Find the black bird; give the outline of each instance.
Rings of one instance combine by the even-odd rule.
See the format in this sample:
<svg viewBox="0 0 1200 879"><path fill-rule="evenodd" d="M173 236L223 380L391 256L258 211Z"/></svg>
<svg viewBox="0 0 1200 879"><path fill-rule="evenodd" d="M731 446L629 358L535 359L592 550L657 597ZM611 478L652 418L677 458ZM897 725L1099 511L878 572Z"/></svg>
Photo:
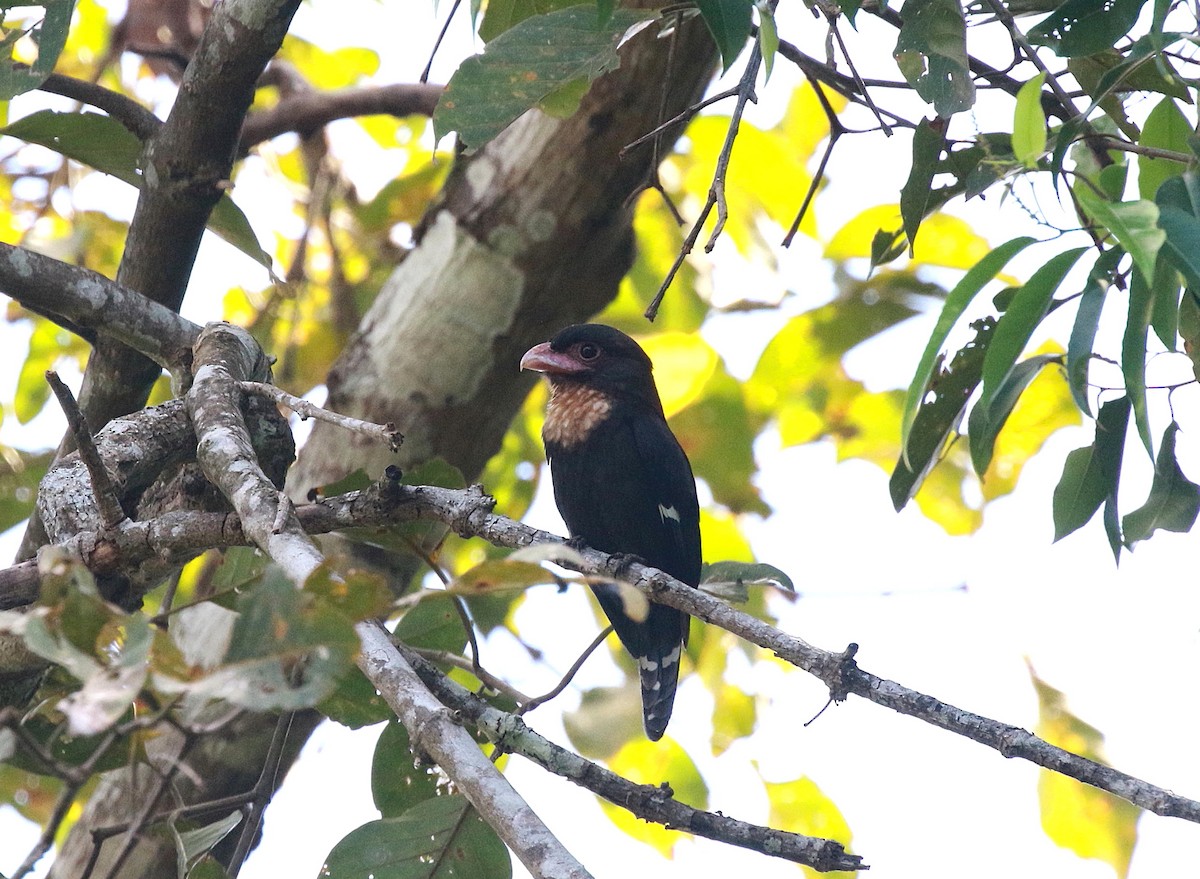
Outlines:
<svg viewBox="0 0 1200 879"><path fill-rule="evenodd" d="M594 324L568 326L546 343L535 346L522 357L521 368L546 374L552 391L542 432L556 503L572 537L600 551L633 556L692 586L698 586L701 569L699 512L694 479L688 459L667 424L654 380L650 358L632 338L611 327ZM681 647L687 643L690 617L679 610L651 603L647 619L639 623L626 614L616 586L600 585L592 588L622 643L639 664L645 731L650 740L660 740L670 718L678 680Z"/></svg>

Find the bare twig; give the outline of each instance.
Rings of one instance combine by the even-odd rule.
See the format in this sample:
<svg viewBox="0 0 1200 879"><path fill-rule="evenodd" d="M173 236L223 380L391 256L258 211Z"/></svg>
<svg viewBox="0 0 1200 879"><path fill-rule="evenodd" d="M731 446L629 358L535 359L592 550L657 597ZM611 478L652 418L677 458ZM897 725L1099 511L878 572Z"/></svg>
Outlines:
<svg viewBox="0 0 1200 879"><path fill-rule="evenodd" d="M704 205L659 289L643 315L649 320L654 320L665 295L684 260L692 251L703 227L713 208L717 207L718 219L705 247L706 252L711 252L725 224L727 217L727 205L725 197L725 180L734 144L746 104L755 99L754 88L757 75L762 59L760 45L755 41L737 90L737 101L731 116L725 140L718 156L712 182Z"/></svg>
<svg viewBox="0 0 1200 879"><path fill-rule="evenodd" d="M602 630L579 656L554 688L542 695L525 701L520 707L518 714L523 715L531 711L561 694L570 683L586 661L596 649L600 647L612 632L614 628L610 625Z"/></svg>
<svg viewBox="0 0 1200 879"><path fill-rule="evenodd" d="M450 665L472 673L484 684L489 688L505 695L512 699L519 705L535 701L502 679L477 666L473 659L450 651L408 647L422 657L432 662Z"/></svg>
<svg viewBox="0 0 1200 879"><path fill-rule="evenodd" d="M893 133L891 128L884 119L871 97L868 89L858 72L855 66L838 27L836 17L826 15L830 32L836 41L844 58L861 97L868 107L875 115L881 129L885 135L890 137Z"/></svg>
<svg viewBox="0 0 1200 879"><path fill-rule="evenodd" d="M450 25L461 4L461 0L454 0L451 8L439 33L431 50L427 63L424 68L419 79L420 83L427 83L436 54L444 40Z"/></svg>
<svg viewBox="0 0 1200 879"><path fill-rule="evenodd" d="M817 80L810 78L810 82L827 117L830 130L829 139L815 174L799 210L782 242L782 246L789 247L807 212L824 176L827 165L838 139L846 130L838 118L837 114L824 93L821 85Z"/></svg>
<svg viewBox="0 0 1200 879"><path fill-rule="evenodd" d="M147 798L128 828L117 854L110 866L107 875L108 879L115 879L127 859L135 847L142 832L148 825L151 816L157 810L158 805L197 739L195 735L186 734L178 753L163 770L152 792ZM93 861L82 879L88 879L96 861ZM95 847L98 853L100 844Z"/></svg>
<svg viewBox="0 0 1200 879"><path fill-rule="evenodd" d="M116 495L109 472L100 458L94 439L85 418L69 388L63 383L55 371L49 369L44 375L66 416L70 430L74 437L79 454L89 473L93 492L103 525L108 528L114 527L127 518Z"/></svg>
<svg viewBox="0 0 1200 879"><path fill-rule="evenodd" d="M294 716L294 712L288 712L278 718L259 777L244 808L244 820L237 844L226 868L226 874L232 879L236 879L248 853L256 838L263 813L275 787L283 749Z"/></svg>
<svg viewBox="0 0 1200 879"><path fill-rule="evenodd" d="M353 433L357 433L387 444L394 453L403 441L403 437L392 422L381 425L333 412L294 395L288 393L274 385L261 382L244 381L239 384L244 391L264 397L289 408L303 420L313 418L333 424Z"/></svg>

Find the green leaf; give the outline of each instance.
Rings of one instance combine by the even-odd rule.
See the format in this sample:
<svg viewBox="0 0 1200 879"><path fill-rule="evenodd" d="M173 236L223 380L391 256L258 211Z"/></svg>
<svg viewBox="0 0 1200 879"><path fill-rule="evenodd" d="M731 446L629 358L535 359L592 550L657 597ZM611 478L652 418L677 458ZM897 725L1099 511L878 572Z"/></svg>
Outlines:
<svg viewBox="0 0 1200 879"><path fill-rule="evenodd" d="M930 192L934 175L944 147L944 124L939 120L933 122L924 118L918 125L914 133L912 147L912 164L908 178L901 191L900 206L904 230L908 243L909 256L913 256L913 249L919 227L929 208Z"/></svg>
<svg viewBox="0 0 1200 879"><path fill-rule="evenodd" d="M1027 168L1031 169L1035 168L1046 149L1047 142L1046 119L1041 103L1041 90L1045 80L1045 73L1039 73L1021 87L1017 95L1012 138L1012 145L1015 158Z"/></svg>
<svg viewBox="0 0 1200 879"><path fill-rule="evenodd" d="M1137 430L1151 458L1154 454L1148 419L1145 375L1147 338L1153 303L1150 287L1136 267L1132 274L1127 320L1122 342L1121 365L1127 396L1131 404Z"/></svg>
<svg viewBox="0 0 1200 879"><path fill-rule="evenodd" d="M1088 365L1091 358L1094 341L1107 292L1111 284L1111 275L1125 252L1119 246L1108 250L1097 259L1081 296L1067 351L1067 377L1072 396L1081 410L1090 415L1091 409L1087 394Z"/></svg>
<svg viewBox="0 0 1200 879"><path fill-rule="evenodd" d="M167 822L174 835L176 850L178 876L192 878L191 869L202 859L223 839L242 822L244 815L240 810L235 810L226 816L211 823L189 830L177 832L173 823Z"/></svg>
<svg viewBox="0 0 1200 879"><path fill-rule="evenodd" d="M1142 200L1131 202L1112 202L1102 197L1085 182L1081 181L1072 189L1080 205L1092 221L1104 227L1130 255L1149 283L1153 283L1157 256L1166 238L1166 233L1158 226L1159 208L1152 202Z"/></svg>
<svg viewBox="0 0 1200 879"><path fill-rule="evenodd" d="M511 859L504 844L461 795L435 796L418 804L399 816L372 821L357 828L337 843L327 858L321 874L328 879L359 879L369 876L379 879L450 879L454 877L487 877L491 879L509 879L512 874Z"/></svg>
<svg viewBox="0 0 1200 879"><path fill-rule="evenodd" d="M431 767L415 765L416 758L411 749L408 733L403 724L393 718L385 727L376 743L371 766L371 790L374 803L384 818L397 817L418 804L435 796L438 789L438 774Z"/></svg>
<svg viewBox="0 0 1200 879"><path fill-rule="evenodd" d="M1009 241L993 250L968 271L947 296L940 315L920 360L907 394L902 422L902 439L903 457L907 457L912 425L930 382L939 352L954 326L979 291L998 274L1012 258L1035 240L1029 237L1021 237Z"/></svg>
<svg viewBox="0 0 1200 879"><path fill-rule="evenodd" d="M583 691L579 707L563 713L563 725L571 744L581 755L594 760L607 760L625 744L644 735L640 690L631 681L624 687L597 687Z"/></svg>
<svg viewBox="0 0 1200 879"><path fill-rule="evenodd" d="M2 10L25 5L45 8L45 14L41 22L32 28L31 35L38 49L37 59L29 66L15 64L12 55L13 48L24 32L16 29L5 32L0 45L0 101L7 102L17 95L38 88L51 73L66 44L76 0L46 0L42 3L26 4L6 2L0 6L0 21L2 21Z"/></svg>
<svg viewBox="0 0 1200 879"><path fill-rule="evenodd" d="M117 178L136 187L142 185L139 164L143 148L141 141L114 118L94 113L73 113L42 110L22 118L0 130L4 134L32 143L38 144Z"/></svg>
<svg viewBox="0 0 1200 879"><path fill-rule="evenodd" d="M411 646L425 649L461 652L466 644L467 638L462 619L451 604L451 599L424 601L409 609L397 624L394 633L398 640Z"/></svg>
<svg viewBox="0 0 1200 879"><path fill-rule="evenodd" d="M126 714L141 691L149 671L149 658L154 632L145 616L136 613L125 622L119 649L102 668L85 680L82 688L63 699L58 706L66 716L70 733L79 736L92 736L108 730Z"/></svg>
<svg viewBox="0 0 1200 879"><path fill-rule="evenodd" d="M728 70L741 51L751 33L751 0L696 0L696 5L710 32L714 39L722 58L724 70Z"/></svg>
<svg viewBox="0 0 1200 879"><path fill-rule="evenodd" d="M1181 275L1169 261L1160 255L1160 263L1156 269L1156 280L1151 293L1151 312L1150 323L1157 337L1168 351L1176 351L1178 339L1178 314L1183 283Z"/></svg>
<svg viewBox="0 0 1200 879"><path fill-rule="evenodd" d="M655 16L653 11L618 8L604 24L598 22L595 6L575 6L524 20L496 38L482 54L466 59L454 74L441 97L434 114L435 135L439 139L451 131L457 131L464 146L477 149L495 137L513 121L549 95L581 77L590 80L620 65L616 48L629 30Z"/></svg>
<svg viewBox="0 0 1200 879"><path fill-rule="evenodd" d="M269 568L261 581L238 597L237 608L240 614L234 624L224 663L197 680L178 680L158 674L154 682L166 692L188 693L202 699L219 699L255 710L278 708L288 710L311 707L332 694L339 679L345 674L360 646L353 620L320 596L298 590L277 568Z"/></svg>
<svg viewBox="0 0 1200 879"><path fill-rule="evenodd" d="M956 429L969 399L981 379L984 359L996 325L993 319L987 318L970 324L976 331L976 337L957 352L947 369L939 371L929 382L919 399L920 405L905 439L905 444L889 480L889 492L896 512L900 511L916 493L939 458L951 432Z"/></svg>
<svg viewBox="0 0 1200 879"><path fill-rule="evenodd" d="M975 87L969 68L965 44L966 28L962 5L958 0L905 0L902 10L903 22L894 52L897 63L904 77L923 99L933 105L938 115L944 118L972 107L975 96Z"/></svg>
<svg viewBox="0 0 1200 879"><path fill-rule="evenodd" d="M394 712L361 671L353 667L338 683L333 693L318 703L317 709L327 717L352 729L356 729L393 719Z"/></svg>
<svg viewBox="0 0 1200 879"><path fill-rule="evenodd" d="M1157 530L1185 533L1190 531L1200 513L1200 487L1186 478L1177 463L1175 449L1179 425L1173 421L1164 432L1155 466L1155 472L1149 496L1143 506L1125 516L1123 520L1124 539L1127 546L1148 538Z"/></svg>
<svg viewBox="0 0 1200 879"><path fill-rule="evenodd" d="M1112 47L1118 40L1127 35L1137 19L1145 0L1109 0L1103 3L1092 0L1068 0L1027 33L1031 44L1049 47L1060 57L1069 57L1091 55Z"/></svg>
<svg viewBox="0 0 1200 879"><path fill-rule="evenodd" d="M4 531L29 517L34 508L38 486L54 456L53 452L27 452L7 447L0 447L0 531Z"/></svg>
<svg viewBox="0 0 1200 879"><path fill-rule="evenodd" d="M769 3L764 0L756 0L755 4L759 17L759 30L758 39L764 65L764 83L769 82L773 68L774 61L779 45L779 39L777 27L774 15Z"/></svg>
<svg viewBox="0 0 1200 879"><path fill-rule="evenodd" d="M968 433L972 461L975 471L981 476L986 472L992 460L996 438L1022 394L1044 366L1051 363L1062 363L1062 356L1055 354L1044 354L1031 357L1016 365L994 396L989 407L978 404L972 410L968 423Z"/></svg>
<svg viewBox="0 0 1200 879"><path fill-rule="evenodd" d="M1097 418L1095 439L1092 445L1074 450L1067 455L1064 470L1053 494L1053 516L1055 527L1055 542L1085 525L1109 496L1115 497L1119 481L1121 461L1131 408L1129 398L1124 397L1104 403Z"/></svg>
<svg viewBox="0 0 1200 879"><path fill-rule="evenodd" d="M1159 208L1158 224L1165 234L1164 252L1173 265L1183 273L1190 287L1200 290L1200 177L1194 172L1189 172L1180 177L1170 178L1161 185L1156 196L1156 203Z"/></svg>
<svg viewBox="0 0 1200 879"><path fill-rule="evenodd" d="M1176 151L1186 155L1188 151L1187 139L1193 133L1191 125L1172 98L1164 97L1150 112L1142 128L1139 144L1145 147ZM1138 180L1139 195L1143 199L1154 200L1161 185L1169 179L1181 175L1186 169L1186 165L1172 160L1139 155L1137 159L1139 171Z"/></svg>
<svg viewBox="0 0 1200 879"><path fill-rule="evenodd" d="M789 592L795 592L795 585L789 576L781 570L769 564L725 561L703 565L700 586L707 591L708 587L732 584L756 585L773 584Z"/></svg>
<svg viewBox="0 0 1200 879"><path fill-rule="evenodd" d="M489 0L478 30L479 37L486 43L490 43L496 38L520 22L537 15L541 15L578 4L579 0ZM603 10L597 9L596 13L599 17Z"/></svg>
<svg viewBox="0 0 1200 879"><path fill-rule="evenodd" d="M995 333L984 359L982 379L982 395L977 405L982 405L989 411L996 394L1004 384L1036 328L1048 312L1054 293L1086 248L1076 248L1056 255L1034 273L1015 295L1011 304L998 321Z"/></svg>
<svg viewBox="0 0 1200 879"><path fill-rule="evenodd" d="M69 113L45 110L34 113L7 126L0 133L41 145L139 188L142 181L140 166L143 146L140 140L112 117L91 113ZM228 243L269 269L273 266L272 257L261 247L247 218L226 193L216 204L209 218L208 228Z"/></svg>

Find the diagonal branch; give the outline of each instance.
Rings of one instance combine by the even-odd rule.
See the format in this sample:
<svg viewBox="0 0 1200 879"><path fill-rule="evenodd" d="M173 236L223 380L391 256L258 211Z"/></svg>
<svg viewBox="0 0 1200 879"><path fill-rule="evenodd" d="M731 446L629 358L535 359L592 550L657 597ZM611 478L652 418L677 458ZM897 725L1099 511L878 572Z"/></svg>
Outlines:
<svg viewBox="0 0 1200 879"><path fill-rule="evenodd" d="M567 779L629 811L639 818L700 836L809 866L820 871L847 871L868 869L857 855L847 854L840 843L752 824L720 814L693 808L675 799L669 787L636 784L546 739L529 728L519 716L499 710L442 674L435 666L401 645L400 650L424 683L441 702L470 721L494 743L505 750L525 757L548 771Z"/></svg>

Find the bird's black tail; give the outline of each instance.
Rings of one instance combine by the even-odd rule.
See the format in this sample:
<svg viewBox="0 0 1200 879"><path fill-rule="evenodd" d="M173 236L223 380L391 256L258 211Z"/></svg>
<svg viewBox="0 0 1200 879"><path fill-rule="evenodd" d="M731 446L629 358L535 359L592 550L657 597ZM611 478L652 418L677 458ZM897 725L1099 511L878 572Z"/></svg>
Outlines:
<svg viewBox="0 0 1200 879"><path fill-rule="evenodd" d="M618 591L608 584L598 584L592 588L620 640L637 663L641 687L644 727L649 740L658 741L664 733L671 716L678 680L682 649L686 642L690 618L683 612L663 605L651 604L647 618L639 623L627 616Z"/></svg>
<svg viewBox="0 0 1200 879"><path fill-rule="evenodd" d="M664 733L671 716L677 687L682 646L679 620L671 620L676 635L673 641L669 642L662 638L646 638L641 652L633 655L638 664L642 698L644 727L648 738L653 741L659 740ZM667 608L673 614L686 619L680 612Z"/></svg>

